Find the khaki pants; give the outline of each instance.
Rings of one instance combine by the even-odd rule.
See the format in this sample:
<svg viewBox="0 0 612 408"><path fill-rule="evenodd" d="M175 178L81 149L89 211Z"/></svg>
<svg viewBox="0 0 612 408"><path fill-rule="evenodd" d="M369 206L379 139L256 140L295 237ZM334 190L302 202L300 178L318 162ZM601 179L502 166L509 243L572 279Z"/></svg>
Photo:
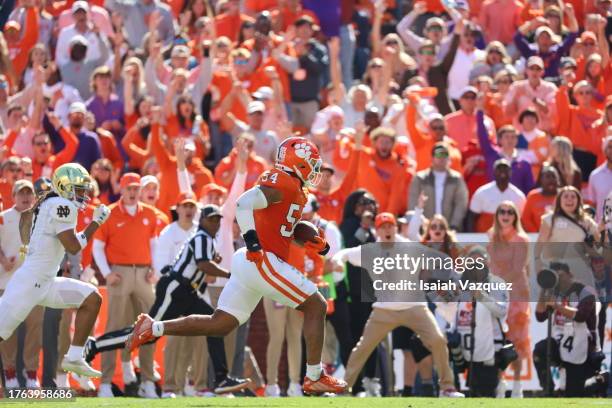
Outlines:
<svg viewBox="0 0 612 408"><path fill-rule="evenodd" d="M28 371L37 371L39 363L39 356L42 345L42 330L43 306L35 306L24 321L26 332L24 343L23 357L24 361L24 368ZM18 346L18 332L16 329L9 338L0 343L0 354L3 363L4 369L16 367L16 362ZM0 290L0 297L4 291Z"/></svg>
<svg viewBox="0 0 612 408"><path fill-rule="evenodd" d="M426 306L416 306L401 310L391 310L374 307L365 327L363 334L350 355L346 370L345 379L350 387L353 386L364 364L377 345L394 329L399 326L408 327L418 335L425 346L431 351L435 366L438 372L441 391L442 390L454 387L454 376L449 365L449 358L446 338L437 326L434 316Z"/></svg>
<svg viewBox="0 0 612 408"><path fill-rule="evenodd" d="M289 372L289 378L291 382L300 383L300 377L302 358L302 345L301 341L303 324L303 313L289 307L277 304L268 298L264 298L264 307L269 335L269 340L266 355L266 377L268 384L276 384L278 379L278 369L284 340L286 335L287 341L287 356Z"/></svg>
<svg viewBox="0 0 612 408"><path fill-rule="evenodd" d="M168 336L164 352L164 381L163 390L167 392L182 392L187 382L187 371L191 365L191 376L195 390L201 390L207 388L207 378L208 358L200 363L203 358L202 353L206 351L206 341L202 337Z"/></svg>
<svg viewBox="0 0 612 408"><path fill-rule="evenodd" d="M105 332L121 329L134 323L139 313L148 313L154 301L154 295L153 286L145 280L149 267L126 266L112 265L111 270L119 274L121 278L118 284L114 286L107 286L108 300L108 316ZM144 346L139 349L140 369L143 381L153 381L153 367L154 344ZM114 373L116 361L116 351L102 352L102 383L111 383ZM132 313L128 314L130 301L133 307Z"/></svg>

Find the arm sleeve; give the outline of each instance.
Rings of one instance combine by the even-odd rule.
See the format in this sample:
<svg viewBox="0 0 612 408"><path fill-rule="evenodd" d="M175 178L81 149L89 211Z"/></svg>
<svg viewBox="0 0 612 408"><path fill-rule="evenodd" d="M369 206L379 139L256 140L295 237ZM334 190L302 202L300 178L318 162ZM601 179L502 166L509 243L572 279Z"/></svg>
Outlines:
<svg viewBox="0 0 612 408"><path fill-rule="evenodd" d="M489 138L489 134L485 122L484 112L480 110L476 113L477 127L477 134L480 146L481 149L485 157L485 161L491 165L499 156L498 152L494 149Z"/></svg>
<svg viewBox="0 0 612 408"><path fill-rule="evenodd" d="M193 193L192 189L189 176L189 173L187 169L179 170L177 167L177 172L178 184L180 192L181 193Z"/></svg>
<svg viewBox="0 0 612 408"><path fill-rule="evenodd" d="M237 172L232 183L231 187L225 202L221 209L222 214L225 219L229 219L231 223L236 215L237 199L243 194L245 187L246 183L246 179L247 173L245 172L243 173Z"/></svg>
<svg viewBox="0 0 612 408"><path fill-rule="evenodd" d="M168 264L168 260L170 257L171 244L170 239L171 231L167 226L161 233L157 240L157 243L152 257L154 270L158 273Z"/></svg>
<svg viewBox="0 0 612 408"><path fill-rule="evenodd" d="M106 257L105 250L105 242L98 239L94 239L93 245L92 249L93 257L100 271L104 277L108 276L111 272L111 270Z"/></svg>
<svg viewBox="0 0 612 408"><path fill-rule="evenodd" d="M409 48L416 52L424 41L424 39L412 31L410 27L414 21L414 17L412 13L407 13L397 25L396 30L401 38Z"/></svg>
<svg viewBox="0 0 612 408"><path fill-rule="evenodd" d="M414 213L410 220L408 227L408 238L413 241L417 242L421 240L419 231L422 224L422 218L423 210L419 208L415 208Z"/></svg>
<svg viewBox="0 0 612 408"><path fill-rule="evenodd" d="M357 247L342 249L333 257L333 261L336 262L343 263L348 262L353 265L359 267L361 266L361 246L357 246Z"/></svg>
<svg viewBox="0 0 612 408"><path fill-rule="evenodd" d="M534 51L530 48L529 43L525 36L522 35L520 31L517 30L514 37L514 43L523 57L527 59L528 58L534 54Z"/></svg>
<svg viewBox="0 0 612 408"><path fill-rule="evenodd" d="M197 81L194 85L192 89L192 96L196 107L196 111L200 114L201 107L202 103L202 99L212 80L212 58L202 58L200 65L200 69Z"/></svg>
<svg viewBox="0 0 612 408"><path fill-rule="evenodd" d="M332 223L328 223L325 230L325 236L326 240L330 247L330 249L325 256L326 259L331 259L337 253L341 250L342 246L342 241L341 234L337 226Z"/></svg>
<svg viewBox="0 0 612 408"><path fill-rule="evenodd" d="M243 193L237 200L236 219L241 231L243 234L250 230L255 230L255 224L253 211L257 209L262 209L268 206L267 200L260 188L256 186Z"/></svg>

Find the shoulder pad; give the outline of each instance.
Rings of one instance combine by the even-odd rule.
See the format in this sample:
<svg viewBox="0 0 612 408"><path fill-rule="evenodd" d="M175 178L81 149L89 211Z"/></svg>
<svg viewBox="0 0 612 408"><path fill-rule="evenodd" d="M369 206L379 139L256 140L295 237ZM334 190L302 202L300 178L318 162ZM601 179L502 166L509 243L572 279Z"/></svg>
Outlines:
<svg viewBox="0 0 612 408"><path fill-rule="evenodd" d="M78 209L71 201L61 198L57 197L50 200L50 214L53 219L59 222L66 223L76 223L78 215Z"/></svg>

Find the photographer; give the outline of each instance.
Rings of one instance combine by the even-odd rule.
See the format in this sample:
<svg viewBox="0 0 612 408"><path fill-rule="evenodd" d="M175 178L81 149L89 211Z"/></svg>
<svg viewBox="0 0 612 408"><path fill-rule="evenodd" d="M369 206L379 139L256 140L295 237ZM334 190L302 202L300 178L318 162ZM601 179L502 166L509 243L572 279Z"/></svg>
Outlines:
<svg viewBox="0 0 612 408"><path fill-rule="evenodd" d="M550 270L541 271L538 276L538 283L543 287L536 308L536 319L541 322L552 319L550 366L559 366L565 369L565 397L580 397L585 396L585 381L596 372L601 361L595 355L599 348L597 340L597 301L594 289L577 281L567 263L553 262L550 266ZM545 377L551 373L546 371L547 338L535 344L533 358L541 385L545 389L547 384L552 388L552 380Z"/></svg>
<svg viewBox="0 0 612 408"><path fill-rule="evenodd" d="M505 341L504 331L506 327L505 318L507 314L509 302L509 293L505 290L485 291L477 290L475 291L466 291L460 294L456 317L456 328L461 337L461 345L464 357L469 366L468 383L470 390L470 397L495 397L499 379L500 369L504 369L510 361L505 361L499 368L496 353ZM461 279L470 283L489 282L504 282L501 278L489 273L488 266L482 269L473 268L463 273ZM472 251L472 256L486 257L485 253Z"/></svg>

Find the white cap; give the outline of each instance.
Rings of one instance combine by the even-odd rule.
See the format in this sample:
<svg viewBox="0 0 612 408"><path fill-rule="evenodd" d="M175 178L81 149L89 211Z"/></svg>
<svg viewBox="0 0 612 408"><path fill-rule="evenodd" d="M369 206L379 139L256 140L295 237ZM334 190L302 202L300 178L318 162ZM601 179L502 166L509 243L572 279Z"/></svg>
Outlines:
<svg viewBox="0 0 612 408"><path fill-rule="evenodd" d="M184 148L185 150L194 152L196 151L196 147L194 142L191 140L186 140L184 146Z"/></svg>
<svg viewBox="0 0 612 408"><path fill-rule="evenodd" d="M87 14L89 11L89 5L87 2L82 0L77 0L79 1L75 1L72 6L71 11L74 14L76 11L81 10L85 11Z"/></svg>
<svg viewBox="0 0 612 408"><path fill-rule="evenodd" d="M149 184L152 183L157 184L155 185L159 186L159 181L156 176L150 175L146 175L140 179L140 187L144 187Z"/></svg>
<svg viewBox="0 0 612 408"><path fill-rule="evenodd" d="M267 86L265 86L258 88L252 95L254 98L262 100L267 100L272 99L274 94L273 89Z"/></svg>
<svg viewBox="0 0 612 408"><path fill-rule="evenodd" d="M69 45L72 46L76 44L81 44L85 46L89 46L89 42L86 37L82 36L84 35L77 34L70 39Z"/></svg>
<svg viewBox="0 0 612 408"><path fill-rule="evenodd" d="M78 101L72 103L69 108L69 114L76 113L81 113L86 114L87 110L86 105L82 102L78 102Z"/></svg>
<svg viewBox="0 0 612 408"><path fill-rule="evenodd" d="M265 106L263 102L259 101L251 101L248 106L247 113L250 114L257 112L265 112Z"/></svg>

